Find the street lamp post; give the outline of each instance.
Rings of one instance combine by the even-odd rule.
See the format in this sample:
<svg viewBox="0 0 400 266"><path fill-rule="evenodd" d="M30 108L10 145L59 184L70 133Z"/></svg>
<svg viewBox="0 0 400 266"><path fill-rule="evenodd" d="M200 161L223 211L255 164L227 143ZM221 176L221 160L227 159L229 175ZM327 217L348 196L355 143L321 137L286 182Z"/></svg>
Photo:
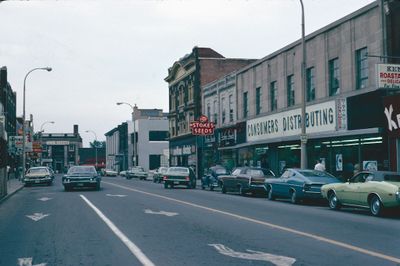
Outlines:
<svg viewBox="0 0 400 266"><path fill-rule="evenodd" d="M131 104L124 102L118 102L115 104L120 105L125 104L130 106L132 110L132 114L133 130L133 164L134 168L137 165L136 162L137 149L136 136L135 122L134 111L136 106L137 108L136 103L133 107Z"/></svg>
<svg viewBox="0 0 400 266"><path fill-rule="evenodd" d="M300 1L302 13L302 25L301 23L302 29L302 60L301 69L302 83L301 90L302 94L301 119L301 168L306 170L307 166L307 149L306 142L307 144L306 125L306 76L305 78L306 72L306 58L305 35L305 21L304 8L303 1L301 0Z"/></svg>
<svg viewBox="0 0 400 266"><path fill-rule="evenodd" d="M32 69L25 75L23 87L23 114L22 121L23 119L22 132L23 139L22 148L22 178L25 178L25 169L26 161L25 142L26 138L25 125L25 110L26 102L25 104L26 86L26 80L30 73L37 70L45 70L50 72L53 69L49 67L42 67L40 68L34 68Z"/></svg>
<svg viewBox="0 0 400 266"><path fill-rule="evenodd" d="M42 140L42 135L44 131L43 127L45 126L43 125L49 124L53 124L56 122L52 121L47 121L43 123L42 124L40 128L39 135L40 133L39 137L40 137L39 139L41 147L41 149L43 145ZM43 150L41 150L40 157L40 165L42 165Z"/></svg>
<svg viewBox="0 0 400 266"><path fill-rule="evenodd" d="M94 134L95 138L94 147L95 145L95 167L97 171L98 160L97 151L97 136L95 132L91 130L86 130L85 132Z"/></svg>

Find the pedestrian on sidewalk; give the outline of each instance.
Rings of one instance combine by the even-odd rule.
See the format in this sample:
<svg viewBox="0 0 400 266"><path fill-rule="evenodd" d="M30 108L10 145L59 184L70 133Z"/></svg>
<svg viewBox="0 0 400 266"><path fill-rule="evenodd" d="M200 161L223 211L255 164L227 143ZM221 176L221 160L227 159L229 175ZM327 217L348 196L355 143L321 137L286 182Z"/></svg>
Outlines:
<svg viewBox="0 0 400 266"><path fill-rule="evenodd" d="M321 171L325 171L325 166L319 158L316 162L316 164L314 168L314 170Z"/></svg>

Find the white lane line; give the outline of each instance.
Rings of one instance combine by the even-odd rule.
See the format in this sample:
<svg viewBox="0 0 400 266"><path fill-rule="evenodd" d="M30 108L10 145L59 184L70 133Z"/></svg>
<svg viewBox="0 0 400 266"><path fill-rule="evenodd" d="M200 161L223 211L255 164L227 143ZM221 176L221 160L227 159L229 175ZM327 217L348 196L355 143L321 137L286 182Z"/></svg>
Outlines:
<svg viewBox="0 0 400 266"><path fill-rule="evenodd" d="M29 258L18 258L18 266L46 266L47 264L48 263L43 263L32 265L33 262L33 258L31 257Z"/></svg>
<svg viewBox="0 0 400 266"><path fill-rule="evenodd" d="M269 253L259 252L261 251L245 250L249 253L235 251L232 249L225 246L221 244L209 244L209 246L213 246L219 253L224 255L236 258L250 260L255 260L271 262L273 264L277 266L289 266L293 265L296 261L296 259L289 257L271 254Z"/></svg>
<svg viewBox="0 0 400 266"><path fill-rule="evenodd" d="M350 250L389 261L397 263L400 263L400 258L391 256L381 253L369 250L362 248L349 244L331 239L313 234L282 226L274 224L251 218L228 212L219 210L188 202L164 196L123 186L116 184L108 182L102 182L116 187L128 190L151 196L160 198L179 203L190 206L198 208L212 212L222 214L242 220L243 220L277 229L306 237L341 247Z"/></svg>
<svg viewBox="0 0 400 266"><path fill-rule="evenodd" d="M85 196L81 195L80 196L96 213L106 224L113 232L128 248L132 253L143 265L148 266L154 266L153 262L140 250L138 246L137 246L123 233L115 226L113 222L109 219L94 205L85 197Z"/></svg>
<svg viewBox="0 0 400 266"><path fill-rule="evenodd" d="M158 211L160 212L153 211L149 209L145 209L144 212L147 214L163 215L170 217L178 215L179 214L174 212Z"/></svg>

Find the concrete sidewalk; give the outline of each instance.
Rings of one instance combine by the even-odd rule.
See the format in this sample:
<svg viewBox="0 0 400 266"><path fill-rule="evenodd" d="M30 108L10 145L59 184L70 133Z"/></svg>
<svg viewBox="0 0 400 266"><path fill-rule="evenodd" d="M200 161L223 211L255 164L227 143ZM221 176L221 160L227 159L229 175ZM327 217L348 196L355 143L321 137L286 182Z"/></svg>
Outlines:
<svg viewBox="0 0 400 266"><path fill-rule="evenodd" d="M24 187L24 184L20 181L17 179L13 178L9 180L8 179L7 186L7 195L2 198L0 198L0 203L1 203L6 200L14 194L20 190Z"/></svg>

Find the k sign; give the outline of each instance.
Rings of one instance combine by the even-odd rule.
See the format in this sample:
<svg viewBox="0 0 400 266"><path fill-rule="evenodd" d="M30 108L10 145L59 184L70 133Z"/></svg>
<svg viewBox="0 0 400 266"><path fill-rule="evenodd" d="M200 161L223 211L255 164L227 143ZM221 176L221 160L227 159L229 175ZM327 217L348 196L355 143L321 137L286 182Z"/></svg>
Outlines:
<svg viewBox="0 0 400 266"><path fill-rule="evenodd" d="M400 135L400 95L392 95L394 96L389 96L384 98L384 108L383 113L386 118L387 124L387 129L388 135L395 137L399 137Z"/></svg>

